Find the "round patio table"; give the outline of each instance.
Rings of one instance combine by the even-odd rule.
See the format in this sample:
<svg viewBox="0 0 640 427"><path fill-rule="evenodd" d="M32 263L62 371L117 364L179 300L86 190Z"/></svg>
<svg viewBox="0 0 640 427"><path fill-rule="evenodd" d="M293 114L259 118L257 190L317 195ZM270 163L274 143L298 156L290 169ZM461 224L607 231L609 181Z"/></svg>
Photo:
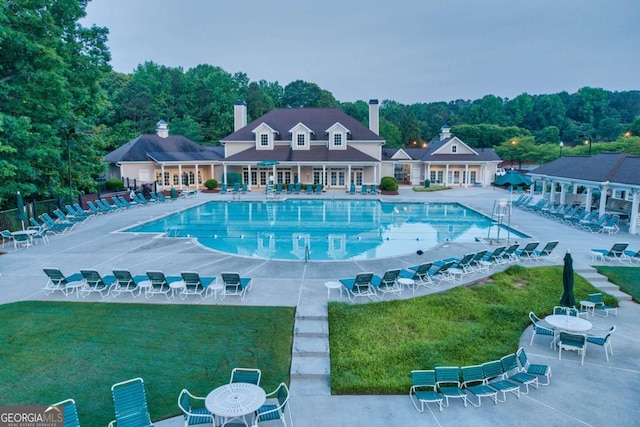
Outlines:
<svg viewBox="0 0 640 427"><path fill-rule="evenodd" d="M252 414L262 406L266 399L266 393L262 388L256 385L248 383L230 383L217 388L208 394L205 400L205 407L213 414L223 419L222 426L235 419L241 420L248 425L243 416Z"/></svg>
<svg viewBox="0 0 640 427"><path fill-rule="evenodd" d="M556 329L561 331L583 333L588 331L592 328L592 324L587 320L575 316L561 315L552 315L545 317L545 321Z"/></svg>

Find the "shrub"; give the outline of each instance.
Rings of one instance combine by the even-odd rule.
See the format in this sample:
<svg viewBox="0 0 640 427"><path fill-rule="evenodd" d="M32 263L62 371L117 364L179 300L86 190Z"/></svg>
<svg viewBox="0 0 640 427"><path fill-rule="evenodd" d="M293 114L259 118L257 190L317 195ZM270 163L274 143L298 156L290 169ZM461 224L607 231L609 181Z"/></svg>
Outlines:
<svg viewBox="0 0 640 427"><path fill-rule="evenodd" d="M110 179L105 181L105 188L110 191L115 191L124 189L124 185L122 181L118 179Z"/></svg>
<svg viewBox="0 0 640 427"><path fill-rule="evenodd" d="M397 191L398 189L398 185L396 180L394 177L386 176L381 179L380 186L380 190L383 191Z"/></svg>
<svg viewBox="0 0 640 427"><path fill-rule="evenodd" d="M216 189L218 187L218 183L217 180L213 179L207 179L204 184L207 189L210 190Z"/></svg>

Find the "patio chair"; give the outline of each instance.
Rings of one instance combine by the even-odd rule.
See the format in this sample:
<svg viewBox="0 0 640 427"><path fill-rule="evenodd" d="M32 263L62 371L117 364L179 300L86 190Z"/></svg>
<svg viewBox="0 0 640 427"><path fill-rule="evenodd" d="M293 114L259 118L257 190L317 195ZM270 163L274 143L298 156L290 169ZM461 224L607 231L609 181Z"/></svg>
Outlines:
<svg viewBox="0 0 640 427"><path fill-rule="evenodd" d="M313 194L313 184L306 184L306 194L311 195L309 194Z"/></svg>
<svg viewBox="0 0 640 427"><path fill-rule="evenodd" d="M371 281L376 290L382 293L382 297L388 293L393 293L397 296L401 296L402 288L397 282L401 269L392 269L385 272L382 277L374 275Z"/></svg>
<svg viewBox="0 0 640 427"><path fill-rule="evenodd" d="M362 183L361 188L360 194L362 195L366 195L368 193L367 188L367 187L364 183L363 185Z"/></svg>
<svg viewBox="0 0 640 427"><path fill-rule="evenodd" d="M530 344L532 346L535 336L538 335L548 336L552 337L552 344L555 339L555 331L551 328L546 327L540 325L541 321L533 312L529 312L529 317L532 323L532 334Z"/></svg>
<svg viewBox="0 0 640 427"><path fill-rule="evenodd" d="M258 427L261 422L265 421L278 420L282 421L284 427L286 427L286 419L285 412L288 412L288 417L292 427L293 427L293 421L290 409L287 405L289 397L289 389L283 381L274 391L266 395L268 400L268 401L257 410L255 419L252 427Z"/></svg>
<svg viewBox="0 0 640 427"><path fill-rule="evenodd" d="M122 196L118 196L118 200L120 200L121 205L122 205L127 208L133 208L139 206L138 204L132 203ZM160 194L162 193L157 193Z"/></svg>
<svg viewBox="0 0 640 427"><path fill-rule="evenodd" d="M607 362L609 361L608 354L609 352L613 355L611 343L611 336L616 329L616 327L614 324L608 331L605 336L600 336L596 335L588 334L586 339L588 343L600 346L604 348L606 358Z"/></svg>
<svg viewBox="0 0 640 427"><path fill-rule="evenodd" d="M92 212L92 213L97 214L103 214L105 213L103 209L98 208L98 206L92 201L88 201L87 204Z"/></svg>
<svg viewBox="0 0 640 427"><path fill-rule="evenodd" d="M116 277L112 275L102 277L96 270L84 269L79 271L84 279L84 283L80 291L81 294L84 298L92 293L99 293L102 298L107 297L112 287L116 281Z"/></svg>
<svg viewBox="0 0 640 427"><path fill-rule="evenodd" d="M500 265L509 264L509 263L518 262L519 258L515 255L516 249L517 251L520 245L516 243L506 248L500 256L496 258L496 262Z"/></svg>
<svg viewBox="0 0 640 427"><path fill-rule="evenodd" d="M146 275L139 275L133 276L128 270L122 269L115 269L112 274L116 277L116 281L111 291L111 295L115 297L125 292L130 293L133 298L139 296L142 290L141 283L150 281Z"/></svg>
<svg viewBox="0 0 640 427"><path fill-rule="evenodd" d="M369 189L369 194L375 195L378 194L378 190L377 189L376 184L370 184Z"/></svg>
<svg viewBox="0 0 640 427"><path fill-rule="evenodd" d="M19 233L15 232L17 233L13 233L13 237L14 249L16 250L20 248L27 248L32 246L32 236L21 232Z"/></svg>
<svg viewBox="0 0 640 427"><path fill-rule="evenodd" d="M506 245L498 247L492 252L485 256L485 258L479 261L480 264L484 269L489 270L498 265L498 260L502 255L506 249Z"/></svg>
<svg viewBox="0 0 640 427"><path fill-rule="evenodd" d="M412 290L414 294L418 286L428 286L433 285L433 281L430 274L430 271L433 265L432 261L415 266L410 266L408 271L403 269L399 274L399 277L404 278L412 279L414 283Z"/></svg>
<svg viewBox="0 0 640 427"><path fill-rule="evenodd" d="M626 250L624 252L623 261L627 261L631 264L636 264L640 263L640 250L636 251Z"/></svg>
<svg viewBox="0 0 640 427"><path fill-rule="evenodd" d="M553 310L553 314L556 315L565 315L570 316L577 317L579 313L577 309L573 307L555 306L554 306Z"/></svg>
<svg viewBox="0 0 640 427"><path fill-rule="evenodd" d="M6 230L2 230L0 233L0 234L2 238L2 247L4 247L5 243L8 242L13 242L14 238L10 231L8 229Z"/></svg>
<svg viewBox="0 0 640 427"><path fill-rule="evenodd" d="M322 184L316 184L314 190L314 194L319 195L322 193Z"/></svg>
<svg viewBox="0 0 640 427"><path fill-rule="evenodd" d="M557 246L559 242L557 241L553 241L547 243L542 250L534 250L533 254L533 258L538 262L543 262L544 260L557 258L559 256L553 253L553 251Z"/></svg>
<svg viewBox="0 0 640 427"><path fill-rule="evenodd" d="M598 212L596 209L595 211L591 211L583 218L577 221L573 222L572 223L571 225L581 228L583 224L587 224L597 220Z"/></svg>
<svg viewBox="0 0 640 427"><path fill-rule="evenodd" d="M566 224L570 225L574 225L585 219L592 212L590 212L586 210L582 210L577 213L573 216L569 217L565 217L563 222Z"/></svg>
<svg viewBox="0 0 640 427"><path fill-rule="evenodd" d="M221 275L223 286L221 297L222 300L227 296L240 296L242 302L246 295L247 291L251 288L252 284L252 278L243 278L236 272L222 272Z"/></svg>
<svg viewBox="0 0 640 427"><path fill-rule="evenodd" d="M411 373L411 386L409 390L409 396L414 406L418 412L424 412L425 403L437 403L441 412L443 408L443 395L436 391L436 378L434 370L413 370ZM420 407L418 407L418 403L420 403Z"/></svg>
<svg viewBox="0 0 640 427"><path fill-rule="evenodd" d="M542 377L546 378L546 382L542 382L538 381L538 384L543 385L547 385L550 383L551 371L551 367L547 365L541 364L531 364L529 361L524 348L520 347L516 353L520 367L520 371L525 373Z"/></svg>
<svg viewBox="0 0 640 427"><path fill-rule="evenodd" d="M79 272L69 276L65 276L58 268L47 267L42 270L47 275L48 279L43 291L46 296L56 291L61 291L65 296L69 296L75 289L77 292L83 279L83 277Z"/></svg>
<svg viewBox="0 0 640 427"><path fill-rule="evenodd" d="M283 191L283 187L282 183L278 183L276 186L276 188L275 193L277 194L281 194Z"/></svg>
<svg viewBox="0 0 640 427"><path fill-rule="evenodd" d="M211 285L216 282L216 277L202 277L196 272L189 271L180 273L183 281L184 281L185 285L180 295L183 300L190 295L198 295L203 300L212 293L215 293L215 289Z"/></svg>
<svg viewBox="0 0 640 427"><path fill-rule="evenodd" d="M374 274L369 272L358 273L355 278L351 278L339 279L339 281L347 290L347 295L351 303L352 301L353 303L356 297L365 297L370 299L374 296L377 296L376 292L371 282L373 278Z"/></svg>
<svg viewBox="0 0 640 427"><path fill-rule="evenodd" d="M480 261L484 259L489 251L483 250L476 253L475 252L473 259L469 262L470 267L474 269L474 271L482 271L484 268Z"/></svg>
<svg viewBox="0 0 640 427"><path fill-rule="evenodd" d="M286 194L293 194L294 189L294 185L293 183L289 183L287 186Z"/></svg>
<svg viewBox="0 0 640 427"><path fill-rule="evenodd" d="M300 194L301 190L301 183L297 182L299 183L295 183L294 190L294 194Z"/></svg>
<svg viewBox="0 0 640 427"><path fill-rule="evenodd" d="M173 297L171 286L172 283L177 282L182 282L182 278L179 276L165 276L163 272L159 271L147 271L146 274L148 278L151 282L151 287L148 288L145 295L148 299L155 295L160 294L164 295L168 299Z"/></svg>
<svg viewBox="0 0 640 427"><path fill-rule="evenodd" d="M352 183L350 184L349 193L351 195L355 195L356 193L356 188L354 183Z"/></svg>
<svg viewBox="0 0 640 427"><path fill-rule="evenodd" d="M77 410L76 403L74 399L68 399L49 405L52 407L62 407L63 419L63 427L80 427L80 424Z"/></svg>
<svg viewBox="0 0 640 427"><path fill-rule="evenodd" d="M248 185L247 183L243 183L241 189L241 194L246 194L248 190Z"/></svg>
<svg viewBox="0 0 640 427"><path fill-rule="evenodd" d="M113 402L115 414L115 419L109 423L109 427L154 427L149 414L144 384L143 379L138 377L133 379L114 384L111 388Z"/></svg>
<svg viewBox="0 0 640 427"><path fill-rule="evenodd" d="M612 234L617 234L619 230L618 222L620 218L619 215L612 215L600 228L596 227L591 229L592 233L593 232Z"/></svg>
<svg viewBox="0 0 640 427"><path fill-rule="evenodd" d="M496 406L498 401L497 398L498 390L489 386L484 376L483 370L481 365L474 365L470 366L461 367L462 379L462 388L468 391L477 398L477 405L473 400L468 399L469 403L476 407L481 407L481 398L486 397L492 400Z"/></svg>
<svg viewBox="0 0 640 427"><path fill-rule="evenodd" d="M259 386L261 378L261 370L253 368L233 368L230 379L229 383L248 383L253 384Z"/></svg>
<svg viewBox="0 0 640 427"><path fill-rule="evenodd" d="M625 257L625 251L629 245L629 243L623 242L614 243L610 250L597 248L590 250L594 262L599 260L605 263L616 261L623 261Z"/></svg>
<svg viewBox="0 0 640 427"><path fill-rule="evenodd" d="M443 404L444 407L449 407L449 398L456 399L462 399L464 406L467 407L467 394L461 389L460 374L459 367L435 367L436 377L436 383L437 391L442 394L445 400Z"/></svg>
<svg viewBox="0 0 640 427"><path fill-rule="evenodd" d="M227 183L222 183L220 191L220 194L226 194L228 189L228 187Z"/></svg>
<svg viewBox="0 0 640 427"><path fill-rule="evenodd" d="M455 277L448 272L449 269L452 268L456 261L451 261L437 267L433 272L430 272L430 276L434 279L438 279L438 286L444 281L453 281Z"/></svg>
<svg viewBox="0 0 640 427"><path fill-rule="evenodd" d="M560 332L558 338L559 360L561 360L562 349L569 351L577 351L578 354L582 356L581 359L581 365L583 365L587 346L586 343L586 335L580 334L576 334L565 332Z"/></svg>
<svg viewBox="0 0 640 427"><path fill-rule="evenodd" d="M528 394L530 385L537 389L539 384L537 376L523 372L521 370L518 364L516 354L512 353L505 356L500 359L505 376L509 380L519 384L525 387L525 391L521 394Z"/></svg>
<svg viewBox="0 0 640 427"><path fill-rule="evenodd" d="M31 226L27 228L35 231L35 233L31 235L32 241L41 240L44 244L48 244L49 242L48 235L47 237L48 230L45 226L41 226L35 227L36 226Z"/></svg>
<svg viewBox="0 0 640 427"><path fill-rule="evenodd" d="M187 427L191 425L204 424L208 424L215 425L215 416L209 411L208 411L204 405L205 398L193 395L187 389L183 389L180 393L178 399L178 406L183 413L184 421L184 426Z"/></svg>
<svg viewBox="0 0 640 427"><path fill-rule="evenodd" d="M483 375L487 385L501 393L502 393L502 400L497 396L498 401L502 402L506 401L506 393L513 393L519 400L520 396L520 386L516 383L505 379L506 376L499 359L482 364Z"/></svg>
<svg viewBox="0 0 640 427"><path fill-rule="evenodd" d="M527 261L527 260L531 261L535 261L535 249L539 246L540 242L531 242L526 244L524 248L520 250L516 250L515 254L520 260Z"/></svg>
<svg viewBox="0 0 640 427"><path fill-rule="evenodd" d="M597 220L589 222L584 222L580 223L580 228L587 231L592 231L590 230L596 229L596 230L603 226L604 224L607 220L609 216L610 215L606 213L602 215L597 219Z"/></svg>
<svg viewBox="0 0 640 427"><path fill-rule="evenodd" d="M589 301L595 303L594 312L598 311L604 314L607 318L610 312L611 313L617 316L617 307L611 306L605 304L604 299L602 293L593 293L589 295Z"/></svg>

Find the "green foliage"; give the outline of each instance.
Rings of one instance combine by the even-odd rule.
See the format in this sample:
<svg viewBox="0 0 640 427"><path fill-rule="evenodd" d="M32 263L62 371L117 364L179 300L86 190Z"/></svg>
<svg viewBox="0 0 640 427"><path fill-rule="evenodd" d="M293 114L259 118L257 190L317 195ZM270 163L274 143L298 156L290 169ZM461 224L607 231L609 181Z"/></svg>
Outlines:
<svg viewBox="0 0 640 427"><path fill-rule="evenodd" d="M119 179L107 179L104 184L106 190L111 191L123 190L124 188L124 183Z"/></svg>
<svg viewBox="0 0 640 427"><path fill-rule="evenodd" d="M218 187L218 183L217 180L213 179L207 179L204 184L207 189L210 190L216 189Z"/></svg>
<svg viewBox="0 0 640 427"><path fill-rule="evenodd" d="M529 136L530 132L524 129L513 126L509 127L504 127L496 125L486 124L479 124L477 125L463 125L453 126L451 130L453 134L472 147L482 147L491 148L503 143L513 138L517 138Z"/></svg>
<svg viewBox="0 0 640 427"><path fill-rule="evenodd" d="M197 395L205 396L215 384L227 383L232 369L238 366L263 367L261 385L271 391L282 381L288 382L291 356L294 308L272 307L237 307L182 305L74 303L33 301L0 305L0 320L3 325L0 335L0 352L3 356L0 372L0 382L13 386L0 388L0 401L10 406L29 402L55 402L66 396L72 396L78 402L80 425L106 425L113 417L113 406L109 392L111 385L119 381L140 376L144 377L150 413L153 421L179 415L175 400L180 390L186 386ZM180 355L188 355L188 363L176 363ZM134 318L135 322L119 321ZM212 346L211 336L217 337ZM44 341L48 345L43 352ZM145 325L142 332L139 325Z"/></svg>
<svg viewBox="0 0 640 427"><path fill-rule="evenodd" d="M380 184L380 190L383 191L396 191L398 190L398 186L397 182L395 178L390 176L386 176L381 179Z"/></svg>
<svg viewBox="0 0 640 427"><path fill-rule="evenodd" d="M483 363L516 351L523 331L529 324L528 312L533 311L541 317L550 314L562 295L562 266L526 268L514 266L484 282L469 288L461 287L443 293L405 300L395 300L377 303L355 305L337 302L329 302L329 316L332 393L341 394L378 393L398 394L406 392L410 386L409 372L414 369L432 369L438 366L461 366ZM588 293L597 292L588 281L576 275L575 294L577 300L588 299Z"/></svg>
<svg viewBox="0 0 640 427"><path fill-rule="evenodd" d="M431 186L429 187L413 187L413 191L418 192L430 192L446 190L450 189L452 187L444 186Z"/></svg>

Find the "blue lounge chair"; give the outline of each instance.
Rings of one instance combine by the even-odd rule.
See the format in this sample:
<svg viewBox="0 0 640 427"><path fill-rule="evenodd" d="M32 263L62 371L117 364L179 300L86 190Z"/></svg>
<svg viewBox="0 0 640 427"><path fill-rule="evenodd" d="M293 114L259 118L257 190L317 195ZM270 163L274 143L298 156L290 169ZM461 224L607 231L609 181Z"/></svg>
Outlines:
<svg viewBox="0 0 640 427"><path fill-rule="evenodd" d="M436 379L434 370L413 370L411 373L412 384L409 393L410 398L415 407L418 412L424 412L424 407L425 403L437 403L439 407L440 411L442 411L444 398L442 394L436 391ZM418 403L420 403L420 408L418 407Z"/></svg>
<svg viewBox="0 0 640 427"><path fill-rule="evenodd" d="M524 248L515 251L515 256L517 256L519 260L524 261L528 260L533 261L535 260L535 249L539 246L540 242L531 242L526 244Z"/></svg>
<svg viewBox="0 0 640 427"><path fill-rule="evenodd" d="M430 274L430 271L433 265L432 261L418 265L409 267L409 270L402 270L399 275L401 278L405 278L412 279L414 283L412 290L414 294L418 286L430 286L434 284Z"/></svg>
<svg viewBox="0 0 640 427"><path fill-rule="evenodd" d="M246 194L248 190L248 185L245 183L243 183L241 189L241 194Z"/></svg>
<svg viewBox="0 0 640 427"><path fill-rule="evenodd" d="M165 276L163 272L159 271L147 271L146 274L148 278L151 282L151 286L147 290L145 296L150 299L153 295L160 294L164 295L168 300L174 296L172 289L171 284L177 282L182 282L182 278L179 276ZM182 284L181 288L185 287L183 282Z"/></svg>
<svg viewBox="0 0 640 427"><path fill-rule="evenodd" d="M84 269L80 271L80 273L84 279L84 283L80 291L81 295L86 297L92 293L99 293L102 298L107 297L112 287L116 281L116 277L112 275L102 277L96 270L88 269Z"/></svg>
<svg viewBox="0 0 640 427"><path fill-rule="evenodd" d="M593 293L589 295L589 301L595 304L594 312L602 312L606 317L611 313L617 316L617 307L606 305L602 293Z"/></svg>
<svg viewBox="0 0 640 427"><path fill-rule="evenodd" d="M525 391L521 394L528 394L530 385L538 389L538 377L536 376L522 371L518 364L516 354L512 353L501 358L500 360L507 379L520 384L520 385L525 387Z"/></svg>
<svg viewBox="0 0 640 427"><path fill-rule="evenodd" d="M605 249L596 248L591 250L593 261L601 261L604 263L608 263L614 261L623 261L625 257L625 251L630 243L623 242L619 242L614 244L609 250Z"/></svg>
<svg viewBox="0 0 640 427"><path fill-rule="evenodd" d="M636 264L640 263L640 250L633 252L635 251L629 250L625 250L623 259L631 264Z"/></svg>
<svg viewBox="0 0 640 427"><path fill-rule="evenodd" d="M467 394L461 389L460 374L459 367L435 367L436 377L436 381L437 391L441 393L445 400L444 407L449 407L449 398L462 399L464 406L467 407Z"/></svg>
<svg viewBox="0 0 640 427"><path fill-rule="evenodd" d="M276 194L281 194L283 191L283 187L282 183L278 183L276 186L276 191L275 189Z"/></svg>
<svg viewBox="0 0 640 427"><path fill-rule="evenodd" d="M313 194L313 186L314 188L313 184L307 184L306 187L306 194Z"/></svg>
<svg viewBox="0 0 640 427"><path fill-rule="evenodd" d="M63 417L63 427L80 427L79 419L75 400L71 399L68 399L52 404L51 407L62 407Z"/></svg>
<svg viewBox="0 0 640 427"><path fill-rule="evenodd" d="M365 297L369 299L377 295L374 287L371 282L375 274L368 272L357 274L355 278L349 278L339 279L339 282L346 288L348 299L352 302L358 297Z"/></svg>
<svg viewBox="0 0 640 427"><path fill-rule="evenodd" d="M66 296L68 296L75 291L78 292L81 285L82 287L83 277L79 272L69 276L65 276L58 268L47 267L43 269L48 279L43 291L46 296L56 291L61 291Z"/></svg>
<svg viewBox="0 0 640 427"><path fill-rule="evenodd" d="M361 187L361 189L360 194L362 195L366 195L368 193L367 188L367 186L363 184Z"/></svg>
<svg viewBox="0 0 640 427"><path fill-rule="evenodd" d="M216 292L216 289L212 285L216 282L216 277L202 277L196 272L182 272L181 277L185 284L185 286L180 294L181 298L184 299L190 295L198 295L203 300L209 295Z"/></svg>
<svg viewBox="0 0 640 427"><path fill-rule="evenodd" d="M294 190L294 186L293 183L289 183L287 186L286 194L293 194Z"/></svg>
<svg viewBox="0 0 640 427"><path fill-rule="evenodd" d="M349 191L350 196L351 195L355 195L356 193L356 188L354 183L351 183Z"/></svg>
<svg viewBox="0 0 640 427"><path fill-rule="evenodd" d="M240 277L239 273L233 272L222 272L221 275L223 286L221 297L222 300L227 296L241 296L241 301L243 301L248 291L252 285L252 279Z"/></svg>
<svg viewBox="0 0 640 427"><path fill-rule="evenodd" d="M227 183L222 183L221 189L220 192L222 194L226 194L227 192L228 187Z"/></svg>
<svg viewBox="0 0 640 427"><path fill-rule="evenodd" d="M397 280L401 271L400 269L392 269L385 272L382 277L374 275L371 281L376 291L382 293L382 298L387 293L393 293L397 296L401 296L402 288L397 282Z"/></svg>
<svg viewBox="0 0 640 427"><path fill-rule="evenodd" d="M322 184L316 184L315 187L314 192L317 196L318 195L322 193Z"/></svg>
<svg viewBox="0 0 640 427"><path fill-rule="evenodd" d="M141 377L114 384L111 388L113 402L115 414L115 419L109 423L109 427L154 427L149 414L144 383Z"/></svg>
<svg viewBox="0 0 640 427"><path fill-rule="evenodd" d="M487 397L493 401L497 406L497 395L498 391L486 384L486 380L484 376L483 370L481 365L474 365L470 366L461 367L462 381L462 388L468 391L477 398L477 404L468 398L469 403L476 407L481 407L481 397Z"/></svg>
<svg viewBox="0 0 640 427"><path fill-rule="evenodd" d="M112 274L116 277L116 281L111 291L111 295L115 297L125 292L130 293L133 298L137 297L141 293L142 287L139 285L149 283L149 278L145 275L139 275L133 276L128 270L122 269L115 269Z"/></svg>
<svg viewBox="0 0 640 427"><path fill-rule="evenodd" d="M557 241L548 242L541 250L534 250L532 256L537 262L541 262L545 260L557 258L559 256L553 253L554 250L557 246L559 242Z"/></svg>
<svg viewBox="0 0 640 427"><path fill-rule="evenodd" d="M300 194L301 190L301 183L295 183L294 192L294 194Z"/></svg>
<svg viewBox="0 0 640 427"><path fill-rule="evenodd" d="M482 364L483 375L488 385L498 391L502 393L502 399L498 398L498 401L502 402L506 401L506 393L513 393L519 400L520 396L520 385L504 378L506 374L504 371L500 360L493 361Z"/></svg>
<svg viewBox="0 0 640 427"><path fill-rule="evenodd" d="M581 222L580 224L580 228L587 231L591 231L593 229L598 229L603 226L609 217L609 214L605 213L604 214L600 216L597 220L589 222Z"/></svg>
<svg viewBox="0 0 640 427"><path fill-rule="evenodd" d="M378 193L378 191L376 185L377 184L370 184L369 189L369 194L370 194L374 195Z"/></svg>

